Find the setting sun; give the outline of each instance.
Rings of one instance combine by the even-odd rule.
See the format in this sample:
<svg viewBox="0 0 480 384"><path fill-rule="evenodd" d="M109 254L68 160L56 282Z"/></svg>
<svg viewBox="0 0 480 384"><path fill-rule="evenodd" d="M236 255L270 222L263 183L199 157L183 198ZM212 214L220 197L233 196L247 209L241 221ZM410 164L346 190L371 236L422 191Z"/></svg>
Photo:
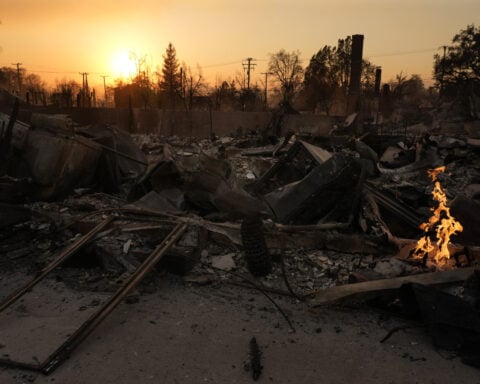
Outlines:
<svg viewBox="0 0 480 384"><path fill-rule="evenodd" d="M136 69L135 61L128 52L118 52L113 58L111 63L113 74L116 78L129 78L135 75Z"/></svg>

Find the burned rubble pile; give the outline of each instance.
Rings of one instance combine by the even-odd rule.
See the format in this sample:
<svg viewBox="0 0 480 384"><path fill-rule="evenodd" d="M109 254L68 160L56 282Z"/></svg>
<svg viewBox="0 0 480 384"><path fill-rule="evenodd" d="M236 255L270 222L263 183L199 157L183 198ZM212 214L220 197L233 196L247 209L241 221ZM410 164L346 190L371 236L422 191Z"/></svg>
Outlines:
<svg viewBox="0 0 480 384"><path fill-rule="evenodd" d="M263 140L257 135L197 139L128 134L108 125L78 126L65 116L33 115L29 123L17 122L15 110L11 115L2 114L0 197L0 267L4 270L23 270L41 278L53 271L54 278L79 290L115 292L112 307L134 289L153 267L161 274L167 271L181 276L186 283L197 285L230 283L280 294L289 294L314 306L363 295L369 298L399 288L416 276L415 283L428 285L466 281L478 263L480 192L480 139L465 135L448 135L433 131L398 136L369 134L356 139L353 135L317 137L299 132L279 140L279 145L257 146ZM427 170L444 167L435 180L443 187L451 215L462 224L463 230L449 234L451 258L436 260L432 256L441 238L434 237L440 224L426 231L420 226L429 221L437 200L431 195L434 184ZM430 248L419 259L413 252L419 238L425 233L432 237ZM472 317L478 316L478 290L466 289L462 293L474 302ZM451 322L435 323L431 314L422 314L436 331L450 326ZM468 330L478 336L478 325L462 327L462 338ZM141 287L155 288L154 281L146 279ZM423 290L414 286L413 295L418 297ZM420 304L416 304L415 315L422 311ZM450 217L440 212L440 221Z"/></svg>

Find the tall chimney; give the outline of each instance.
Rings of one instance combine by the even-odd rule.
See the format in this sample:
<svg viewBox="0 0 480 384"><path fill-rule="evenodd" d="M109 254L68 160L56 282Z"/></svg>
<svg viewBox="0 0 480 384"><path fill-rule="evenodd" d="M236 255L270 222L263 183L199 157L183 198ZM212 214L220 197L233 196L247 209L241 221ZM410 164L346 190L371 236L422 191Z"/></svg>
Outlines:
<svg viewBox="0 0 480 384"><path fill-rule="evenodd" d="M361 92L361 74L363 55L363 47L364 35L353 35L352 38L351 66L348 104L347 115L358 111L358 100L360 96Z"/></svg>
<svg viewBox="0 0 480 384"><path fill-rule="evenodd" d="M375 73L375 89L374 87L375 96L380 96L380 89L381 81L382 69L381 67L377 67Z"/></svg>

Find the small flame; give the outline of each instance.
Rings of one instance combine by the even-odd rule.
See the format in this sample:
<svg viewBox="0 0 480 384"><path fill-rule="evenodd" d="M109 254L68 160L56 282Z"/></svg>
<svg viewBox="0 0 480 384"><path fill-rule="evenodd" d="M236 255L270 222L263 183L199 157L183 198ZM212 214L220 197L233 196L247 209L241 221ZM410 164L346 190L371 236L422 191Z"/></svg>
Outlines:
<svg viewBox="0 0 480 384"><path fill-rule="evenodd" d="M420 228L426 233L417 243L415 250L413 251L413 255L417 257L422 258L429 253L436 249L432 242L431 236L435 230L436 240L437 249L434 257L436 262L439 263L450 258L450 254L448 249L448 245L450 241L450 237L455 234L463 231L463 227L450 213L450 209L447 205L447 198L437 178L440 173L445 171L445 165L428 171L428 174L434 183L434 188L432 192L433 199L438 202L437 208L430 208L433 213L427 223L421 223Z"/></svg>

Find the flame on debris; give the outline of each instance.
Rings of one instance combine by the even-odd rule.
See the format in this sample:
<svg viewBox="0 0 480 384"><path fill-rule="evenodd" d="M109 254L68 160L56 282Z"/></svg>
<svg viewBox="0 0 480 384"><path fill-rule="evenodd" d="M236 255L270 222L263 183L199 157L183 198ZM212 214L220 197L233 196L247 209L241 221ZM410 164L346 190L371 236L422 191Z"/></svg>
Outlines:
<svg viewBox="0 0 480 384"><path fill-rule="evenodd" d="M429 170L428 173L434 184L434 188L432 192L433 198L438 204L437 208L432 207L431 210L433 213L428 222L420 224L420 228L424 231L424 236L418 241L413 254L416 257L422 258L436 250L434 258L437 263L443 262L450 258L450 254L448 248L450 237L455 234L463 231L463 226L450 214L450 210L447 206L447 198L437 178L440 173L445 171L445 166ZM432 240L434 232L436 237L436 248Z"/></svg>

